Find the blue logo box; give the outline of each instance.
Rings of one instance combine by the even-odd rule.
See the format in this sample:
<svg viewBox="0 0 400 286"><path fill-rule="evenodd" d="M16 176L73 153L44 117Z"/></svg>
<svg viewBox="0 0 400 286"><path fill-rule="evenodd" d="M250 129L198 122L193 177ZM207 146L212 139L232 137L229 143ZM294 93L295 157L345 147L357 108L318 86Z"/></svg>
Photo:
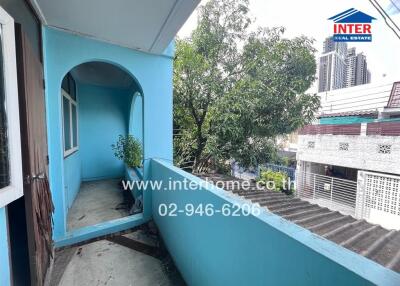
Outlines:
<svg viewBox="0 0 400 286"><path fill-rule="evenodd" d="M371 42L372 40L372 34L334 34L333 36L333 40L336 42Z"/></svg>

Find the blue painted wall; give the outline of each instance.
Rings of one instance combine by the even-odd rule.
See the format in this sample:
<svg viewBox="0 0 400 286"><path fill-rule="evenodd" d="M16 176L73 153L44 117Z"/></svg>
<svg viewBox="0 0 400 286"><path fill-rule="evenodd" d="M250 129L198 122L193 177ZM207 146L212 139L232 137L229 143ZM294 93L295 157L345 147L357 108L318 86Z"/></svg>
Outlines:
<svg viewBox="0 0 400 286"><path fill-rule="evenodd" d="M8 233L7 225L6 210L5 208L0 208L0 285L2 286L6 286L10 285L10 273L9 256Z"/></svg>
<svg viewBox="0 0 400 286"><path fill-rule="evenodd" d="M80 157L81 152L77 151L64 159L64 172L63 170L64 178L64 190L65 212L67 213L69 208L71 207L79 191L82 177L81 172L81 155Z"/></svg>
<svg viewBox="0 0 400 286"><path fill-rule="evenodd" d="M115 157L111 145L116 143L119 135L126 135L128 132L130 112L130 107L132 99L132 93L126 90L89 85L83 85L79 84L78 89L79 103L78 107L79 113L79 138L82 169L82 180L87 181L100 179L119 178L124 176L124 163Z"/></svg>
<svg viewBox="0 0 400 286"><path fill-rule="evenodd" d="M215 210L221 210L224 204L231 205L235 203L242 205L245 201L213 186L206 186L199 190L190 191L186 189L153 191L153 216L165 243L174 261L188 285L196 286L209 285L250 285L254 286L277 285L354 285L400 285L400 275L376 263L320 237L311 232L262 209L259 216L242 216L238 217L215 214L209 217L196 215L190 216L180 213L175 216L159 216L158 209L160 204L176 203L179 209L183 210L187 204L200 205L212 204ZM162 180L166 183L171 180L193 182L199 184L204 181L160 160L152 160L152 180Z"/></svg>
<svg viewBox="0 0 400 286"><path fill-rule="evenodd" d="M50 28L44 26L43 31L44 64L46 85L46 108L49 154L50 163L49 168L51 189L55 207L54 220L54 240L60 240L66 236L66 214L64 206L66 204L64 192L64 181L69 179L63 174L65 169L62 148L61 100L60 91L61 82L66 73L79 64L90 61L103 61L117 65L133 76L142 89L144 110L143 116L144 132L144 152L145 162L144 175L145 179L149 177L149 158L161 158L172 160L172 58L170 54L173 49L173 44L171 44L166 54L161 56L148 54L83 37ZM144 201L144 220L149 219L151 215L151 193L146 191Z"/></svg>

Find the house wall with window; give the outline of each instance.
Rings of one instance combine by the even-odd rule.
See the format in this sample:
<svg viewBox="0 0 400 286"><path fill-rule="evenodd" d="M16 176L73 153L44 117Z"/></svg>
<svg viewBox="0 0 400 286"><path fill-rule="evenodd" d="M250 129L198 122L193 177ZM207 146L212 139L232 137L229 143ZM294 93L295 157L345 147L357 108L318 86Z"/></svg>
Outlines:
<svg viewBox="0 0 400 286"><path fill-rule="evenodd" d="M43 39L46 88L46 100L48 132L50 186L55 207L53 236L55 241L63 239L67 236L66 225L66 205L70 203L72 199L66 199L64 187L68 185L75 185L75 190L79 176L75 174L64 174L67 164L77 164L78 158L64 161L62 126L62 108L60 92L62 80L67 73L76 66L86 62L97 61L114 64L124 70L134 78L140 87L143 100L143 138L144 160L144 174L145 180L149 175L149 158L161 158L172 161L172 60L171 45L162 56L145 53L80 36L51 28L44 28ZM83 144L78 153L81 161L87 156L100 156L107 155L91 148L86 155L83 155ZM144 219L149 219L151 215L151 198L144 197ZM115 142L115 134L107 126L95 131L101 136L110 133L109 139ZM82 164L81 174L82 178L94 176L93 170ZM90 127L81 126L79 141L82 145L82 137L90 136L89 131L93 132ZM105 96L103 105L98 111L99 115L108 116L109 108L105 108L106 100ZM124 129L128 130L129 124L119 125L117 134ZM131 103L126 105L127 118ZM78 86L78 106L81 100ZM108 150L111 141L104 143ZM104 120L107 124L111 124L111 120ZM90 104L98 104L94 99ZM144 196L151 196L150 192ZM117 117L121 118L121 113ZM78 172L76 168L73 172Z"/></svg>
<svg viewBox="0 0 400 286"><path fill-rule="evenodd" d="M64 168L64 182L65 204L65 213L70 208L80 188L82 173L81 175L81 163L79 150L78 131L78 103L77 86L76 82L70 73L69 73L63 78L61 86L62 106L63 136Z"/></svg>
<svg viewBox="0 0 400 286"><path fill-rule="evenodd" d="M388 229L400 229L397 195L399 191L400 169L398 162L400 155L400 123L398 119L399 110L386 108L395 86L392 81L387 83L354 87L332 92L320 93L321 105L319 124L306 126L299 133L297 158L298 170L297 180L298 196L307 199L322 206L329 204L328 208L346 213L374 224L378 224ZM322 181L331 186L328 193L319 192L319 185ZM346 178L348 181L339 181Z"/></svg>
<svg viewBox="0 0 400 286"><path fill-rule="evenodd" d="M66 108L63 104L63 117L64 125L69 125L72 120L77 122L75 127L64 127L64 184L66 207L66 213L72 205L79 191L82 181L90 181L102 179L116 179L124 177L125 171L124 163L115 156L112 147L121 135L131 134L140 141L143 142L142 113L142 98L136 86L128 88L120 88L101 86L93 84L82 83L76 78L76 94L74 101L67 95L63 96L63 101L67 101ZM72 106L76 107L76 112L71 112ZM65 149L68 144L68 150Z"/></svg>
<svg viewBox="0 0 400 286"><path fill-rule="evenodd" d="M305 127L303 130L310 128L309 132L300 132L298 140L298 148L297 159L301 161L340 166L357 169L396 174L400 174L400 168L397 161L400 155L399 127L398 118L394 117L384 118L383 113L390 97L393 86L393 80L384 83L370 84L326 92L317 94L321 99L321 108L318 115L320 119L318 124ZM311 131L312 127L316 130Z"/></svg>
<svg viewBox="0 0 400 286"><path fill-rule="evenodd" d="M76 112L71 112L70 107L63 108L63 122L78 121L75 128L64 128L64 184L66 207L66 212L71 207L79 191L80 187L82 181L89 181L101 179L112 179L124 177L125 170L123 162L115 157L111 145L116 143L118 136L127 134L130 117L132 97L133 92L129 90L99 86L88 84L83 84L78 81L76 83L76 99L68 106L76 106ZM68 101L68 97L63 96L63 101ZM65 147L67 144L69 148L66 153ZM69 119L70 115L75 119ZM71 135L66 137L66 133Z"/></svg>

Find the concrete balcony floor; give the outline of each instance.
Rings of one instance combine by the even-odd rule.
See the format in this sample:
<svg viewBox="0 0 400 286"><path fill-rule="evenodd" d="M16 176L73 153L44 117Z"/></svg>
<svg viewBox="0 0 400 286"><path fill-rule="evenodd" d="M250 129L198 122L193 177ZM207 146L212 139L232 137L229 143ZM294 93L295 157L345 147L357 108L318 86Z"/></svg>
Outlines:
<svg viewBox="0 0 400 286"><path fill-rule="evenodd" d="M157 237L149 236L143 230L137 230L133 232L119 236L89 243L82 246L77 246L56 251L55 260L51 277L50 286L87 286L102 285L121 286L119 285L150 286L156 285L165 286L184 286L185 284L172 262L171 258L165 253L161 255L158 251L158 241ZM143 252L143 248L148 248L149 250Z"/></svg>
<svg viewBox="0 0 400 286"><path fill-rule="evenodd" d="M83 182L75 200L70 209L69 208L67 223L68 231L79 228L92 225L103 222L128 216L129 214L129 208L126 204L126 200L124 198L124 193L119 184L120 179L113 179L111 180L100 180L87 182Z"/></svg>

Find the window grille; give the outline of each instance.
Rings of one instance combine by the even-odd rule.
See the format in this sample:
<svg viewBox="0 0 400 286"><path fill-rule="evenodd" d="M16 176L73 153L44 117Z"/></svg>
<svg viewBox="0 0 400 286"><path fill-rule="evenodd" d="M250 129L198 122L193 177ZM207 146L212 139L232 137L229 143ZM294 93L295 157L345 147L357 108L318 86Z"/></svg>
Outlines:
<svg viewBox="0 0 400 286"><path fill-rule="evenodd" d="M365 206L368 213L372 209L400 216L400 178L397 178L372 174L367 174L366 178L365 193ZM367 212L367 218L369 215Z"/></svg>
<svg viewBox="0 0 400 286"><path fill-rule="evenodd" d="M339 150L342 151L348 151L349 149L349 143L340 142L339 145Z"/></svg>
<svg viewBox="0 0 400 286"><path fill-rule="evenodd" d="M379 144L378 147L378 153L383 154L391 154L391 145L387 144Z"/></svg>

